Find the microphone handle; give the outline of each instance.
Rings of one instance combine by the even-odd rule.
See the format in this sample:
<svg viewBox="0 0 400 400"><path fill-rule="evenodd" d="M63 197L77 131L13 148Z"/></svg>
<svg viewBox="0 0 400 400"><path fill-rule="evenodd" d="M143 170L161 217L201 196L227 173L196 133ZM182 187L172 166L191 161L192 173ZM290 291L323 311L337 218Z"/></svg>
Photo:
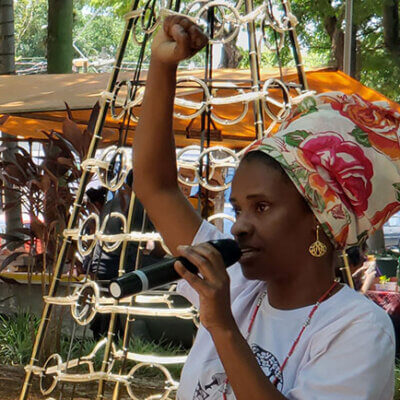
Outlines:
<svg viewBox="0 0 400 400"><path fill-rule="evenodd" d="M179 274L175 270L173 266L176 261L181 261L185 268L191 272L197 274L198 270L197 267L184 257L175 257L170 259L163 259L162 261L146 267L146 273L151 276L151 282L149 282L147 275L139 269L123 275L117 279L112 280L109 289L110 293L113 297L118 299L124 297L129 296L155 288L177 280L181 278Z"/></svg>

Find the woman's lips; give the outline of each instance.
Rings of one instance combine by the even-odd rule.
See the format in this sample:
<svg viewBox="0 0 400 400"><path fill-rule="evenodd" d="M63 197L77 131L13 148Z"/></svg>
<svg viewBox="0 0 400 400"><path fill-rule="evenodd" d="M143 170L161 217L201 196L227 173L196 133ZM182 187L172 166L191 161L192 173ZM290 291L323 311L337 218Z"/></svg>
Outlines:
<svg viewBox="0 0 400 400"><path fill-rule="evenodd" d="M257 256L259 250L254 248L241 248L242 255L239 261L240 263L245 262L247 262L251 260Z"/></svg>

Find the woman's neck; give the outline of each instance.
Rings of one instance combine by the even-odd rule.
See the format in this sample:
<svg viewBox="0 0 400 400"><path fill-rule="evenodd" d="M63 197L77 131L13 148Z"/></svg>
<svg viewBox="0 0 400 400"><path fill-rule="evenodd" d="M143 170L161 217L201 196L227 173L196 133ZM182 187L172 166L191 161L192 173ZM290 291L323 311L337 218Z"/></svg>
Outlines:
<svg viewBox="0 0 400 400"><path fill-rule="evenodd" d="M315 304L322 295L327 291L334 281L334 274L331 268L320 266L320 269L310 268L304 270L292 277L281 280L271 280L267 282L268 296L269 302L274 308L281 309L295 309ZM329 297L340 290L341 285L338 285Z"/></svg>

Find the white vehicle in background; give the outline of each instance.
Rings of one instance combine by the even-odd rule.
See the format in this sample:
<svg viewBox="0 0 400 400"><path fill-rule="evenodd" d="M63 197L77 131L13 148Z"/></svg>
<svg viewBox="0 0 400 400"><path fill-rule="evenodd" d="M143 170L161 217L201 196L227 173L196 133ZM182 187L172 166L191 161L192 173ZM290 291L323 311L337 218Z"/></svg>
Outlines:
<svg viewBox="0 0 400 400"><path fill-rule="evenodd" d="M400 247L400 212L395 214L384 224L383 229L384 236L385 242L385 247Z"/></svg>

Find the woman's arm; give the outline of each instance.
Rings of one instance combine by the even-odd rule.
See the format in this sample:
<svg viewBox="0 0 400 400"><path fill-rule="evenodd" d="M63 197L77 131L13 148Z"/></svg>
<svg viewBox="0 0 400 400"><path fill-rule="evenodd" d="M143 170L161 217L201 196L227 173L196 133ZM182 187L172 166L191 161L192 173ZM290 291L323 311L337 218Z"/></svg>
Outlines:
<svg viewBox="0 0 400 400"><path fill-rule="evenodd" d="M163 27L157 34L153 41L151 61L146 84L146 89L139 122L135 133L133 146L134 150L134 190L144 206L157 229L163 237L171 251L175 253L178 244L190 244L201 223L201 219L181 192L177 183L176 160L176 151L172 128L173 108L175 91L177 66L180 61L193 55L207 43L207 38L198 27L186 18L178 16L166 17Z"/></svg>
<svg viewBox="0 0 400 400"><path fill-rule="evenodd" d="M200 318L201 322L211 335L224 368L237 400L281 400L286 399L269 380L258 364L251 349L239 330L233 317L230 304L229 279L220 254L213 246L207 243L203 243L196 246L179 246L179 253L196 265L201 273L201 277L191 273L178 262L175 266L176 270L199 294L200 308Z"/></svg>

